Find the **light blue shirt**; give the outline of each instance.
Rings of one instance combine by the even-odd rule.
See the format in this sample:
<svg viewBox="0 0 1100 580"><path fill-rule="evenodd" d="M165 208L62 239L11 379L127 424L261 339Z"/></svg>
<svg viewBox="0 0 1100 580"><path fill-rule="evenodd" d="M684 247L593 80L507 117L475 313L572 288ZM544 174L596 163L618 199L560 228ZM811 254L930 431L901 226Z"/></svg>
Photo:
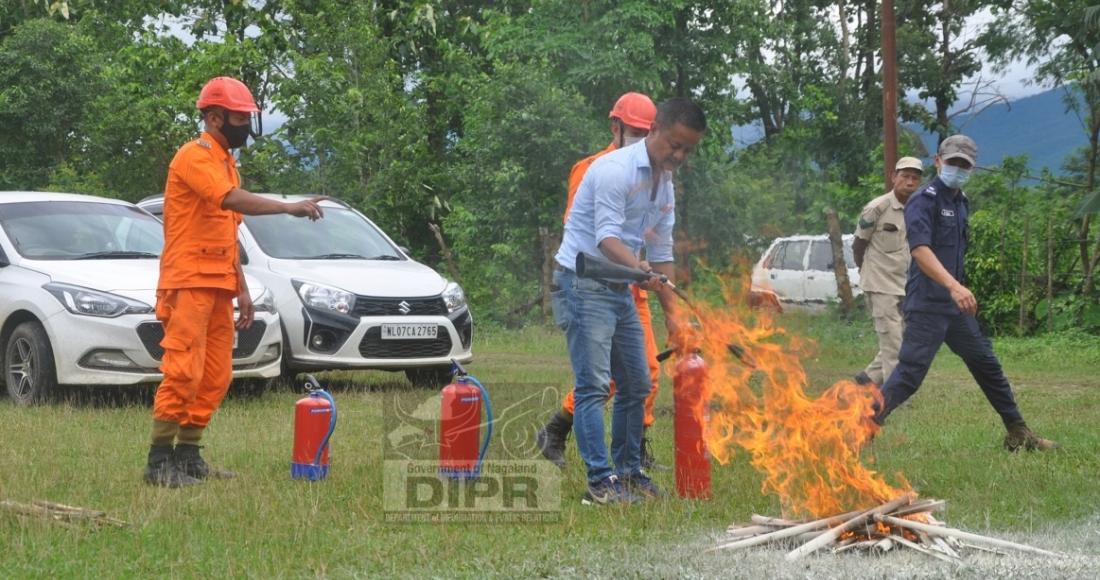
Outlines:
<svg viewBox="0 0 1100 580"><path fill-rule="evenodd" d="M673 245L672 232L675 220L675 204L671 172L662 172L653 196L652 171L644 139L636 144L614 151L599 158L588 169L577 191L564 230L563 240L555 258L560 265L571 270L575 268L576 255L581 252L598 257L604 257L598 247L600 242L609 238L617 238L639 257L642 248L646 248L646 260L651 263L673 262Z"/></svg>

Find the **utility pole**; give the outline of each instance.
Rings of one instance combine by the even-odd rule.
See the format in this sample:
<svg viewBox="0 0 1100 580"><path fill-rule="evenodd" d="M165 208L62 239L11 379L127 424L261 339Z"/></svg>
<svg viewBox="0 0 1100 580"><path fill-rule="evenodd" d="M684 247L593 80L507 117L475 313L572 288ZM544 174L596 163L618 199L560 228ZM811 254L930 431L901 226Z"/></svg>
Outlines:
<svg viewBox="0 0 1100 580"><path fill-rule="evenodd" d="M891 190L894 170L897 160L897 85L895 23L893 0L882 0L881 16L882 44L883 94L884 163L885 187L886 191Z"/></svg>

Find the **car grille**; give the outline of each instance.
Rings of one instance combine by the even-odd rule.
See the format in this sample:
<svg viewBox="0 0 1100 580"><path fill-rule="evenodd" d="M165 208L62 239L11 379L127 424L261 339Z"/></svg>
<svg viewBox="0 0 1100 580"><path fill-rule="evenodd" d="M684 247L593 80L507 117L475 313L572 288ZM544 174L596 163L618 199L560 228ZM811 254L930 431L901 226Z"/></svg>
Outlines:
<svg viewBox="0 0 1100 580"><path fill-rule="evenodd" d="M253 321L252 325L247 329L238 330L238 347L234 349L232 355L234 359L246 358L254 354L266 330L266 323L262 321ZM161 322L145 322L137 326L137 334L150 356L159 361L163 358L164 350L159 344L164 337L164 330Z"/></svg>
<svg viewBox="0 0 1100 580"><path fill-rule="evenodd" d="M424 315L444 315L448 313L446 305L441 297L421 298L384 298L364 296L357 296L352 315L357 316ZM407 304L407 312L403 311L402 306L403 302Z"/></svg>
<svg viewBox="0 0 1100 580"><path fill-rule="evenodd" d="M376 326L367 330L359 346L359 352L364 358L373 359L406 359L440 357L448 355L452 347L452 342L446 326L439 326L437 338L430 340L382 340L381 335L381 326Z"/></svg>

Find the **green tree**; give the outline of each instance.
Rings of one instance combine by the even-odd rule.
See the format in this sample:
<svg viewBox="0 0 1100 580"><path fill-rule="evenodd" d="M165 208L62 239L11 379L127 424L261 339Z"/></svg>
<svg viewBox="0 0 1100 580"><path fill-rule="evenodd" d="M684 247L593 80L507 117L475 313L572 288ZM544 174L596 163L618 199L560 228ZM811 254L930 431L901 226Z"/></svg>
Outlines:
<svg viewBox="0 0 1100 580"><path fill-rule="evenodd" d="M1066 107L1078 112L1088 139L1083 197L1097 189L1097 169L1100 162L1100 11L1100 6L1093 5L1087 0L1039 0L1024 2L1012 2L998 12L999 35L992 37L1007 46L1006 57L1026 57L1036 68L1036 80L1043 84L1067 87ZM1086 299L1091 297L1100 260L1100 233L1095 243L1095 248L1091 248L1092 214L1086 214L1077 219L1079 260L1083 277L1080 295ZM1065 42L1050 42L1057 38L1065 38Z"/></svg>
<svg viewBox="0 0 1100 580"><path fill-rule="evenodd" d="M97 49L93 38L80 29L45 18L22 21L0 44L0 160L0 189L38 189L48 184L51 172L62 164L81 142L73 129L84 117L91 101L103 85Z"/></svg>
<svg viewBox="0 0 1100 580"><path fill-rule="evenodd" d="M536 303L543 294L540 284L544 253L539 228L560 226L565 199L567 174L572 163L589 153L585 147L603 127L593 125L574 113L585 106L579 94L554 83L551 71L545 66L498 64L493 75L482 78L467 110L464 136L458 143L463 188L451 199L456 210L448 216L444 227L452 235L463 280L474 304L495 306L489 310L499 319L505 319L508 313Z"/></svg>

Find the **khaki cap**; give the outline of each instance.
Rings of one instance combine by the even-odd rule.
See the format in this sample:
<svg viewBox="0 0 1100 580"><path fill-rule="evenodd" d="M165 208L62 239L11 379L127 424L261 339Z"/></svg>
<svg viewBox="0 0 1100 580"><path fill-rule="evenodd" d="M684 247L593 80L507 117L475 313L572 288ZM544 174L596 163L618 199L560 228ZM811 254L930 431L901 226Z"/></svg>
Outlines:
<svg viewBox="0 0 1100 580"><path fill-rule="evenodd" d="M923 165L922 161L914 157L905 156L899 159L895 166L895 170L898 171L905 169L912 169L917 171L923 173Z"/></svg>
<svg viewBox="0 0 1100 580"><path fill-rule="evenodd" d="M961 134L957 134L949 137L940 144L938 152L941 161L945 161L956 158L962 158L969 162L972 166L976 166L977 147L974 141L970 138Z"/></svg>

